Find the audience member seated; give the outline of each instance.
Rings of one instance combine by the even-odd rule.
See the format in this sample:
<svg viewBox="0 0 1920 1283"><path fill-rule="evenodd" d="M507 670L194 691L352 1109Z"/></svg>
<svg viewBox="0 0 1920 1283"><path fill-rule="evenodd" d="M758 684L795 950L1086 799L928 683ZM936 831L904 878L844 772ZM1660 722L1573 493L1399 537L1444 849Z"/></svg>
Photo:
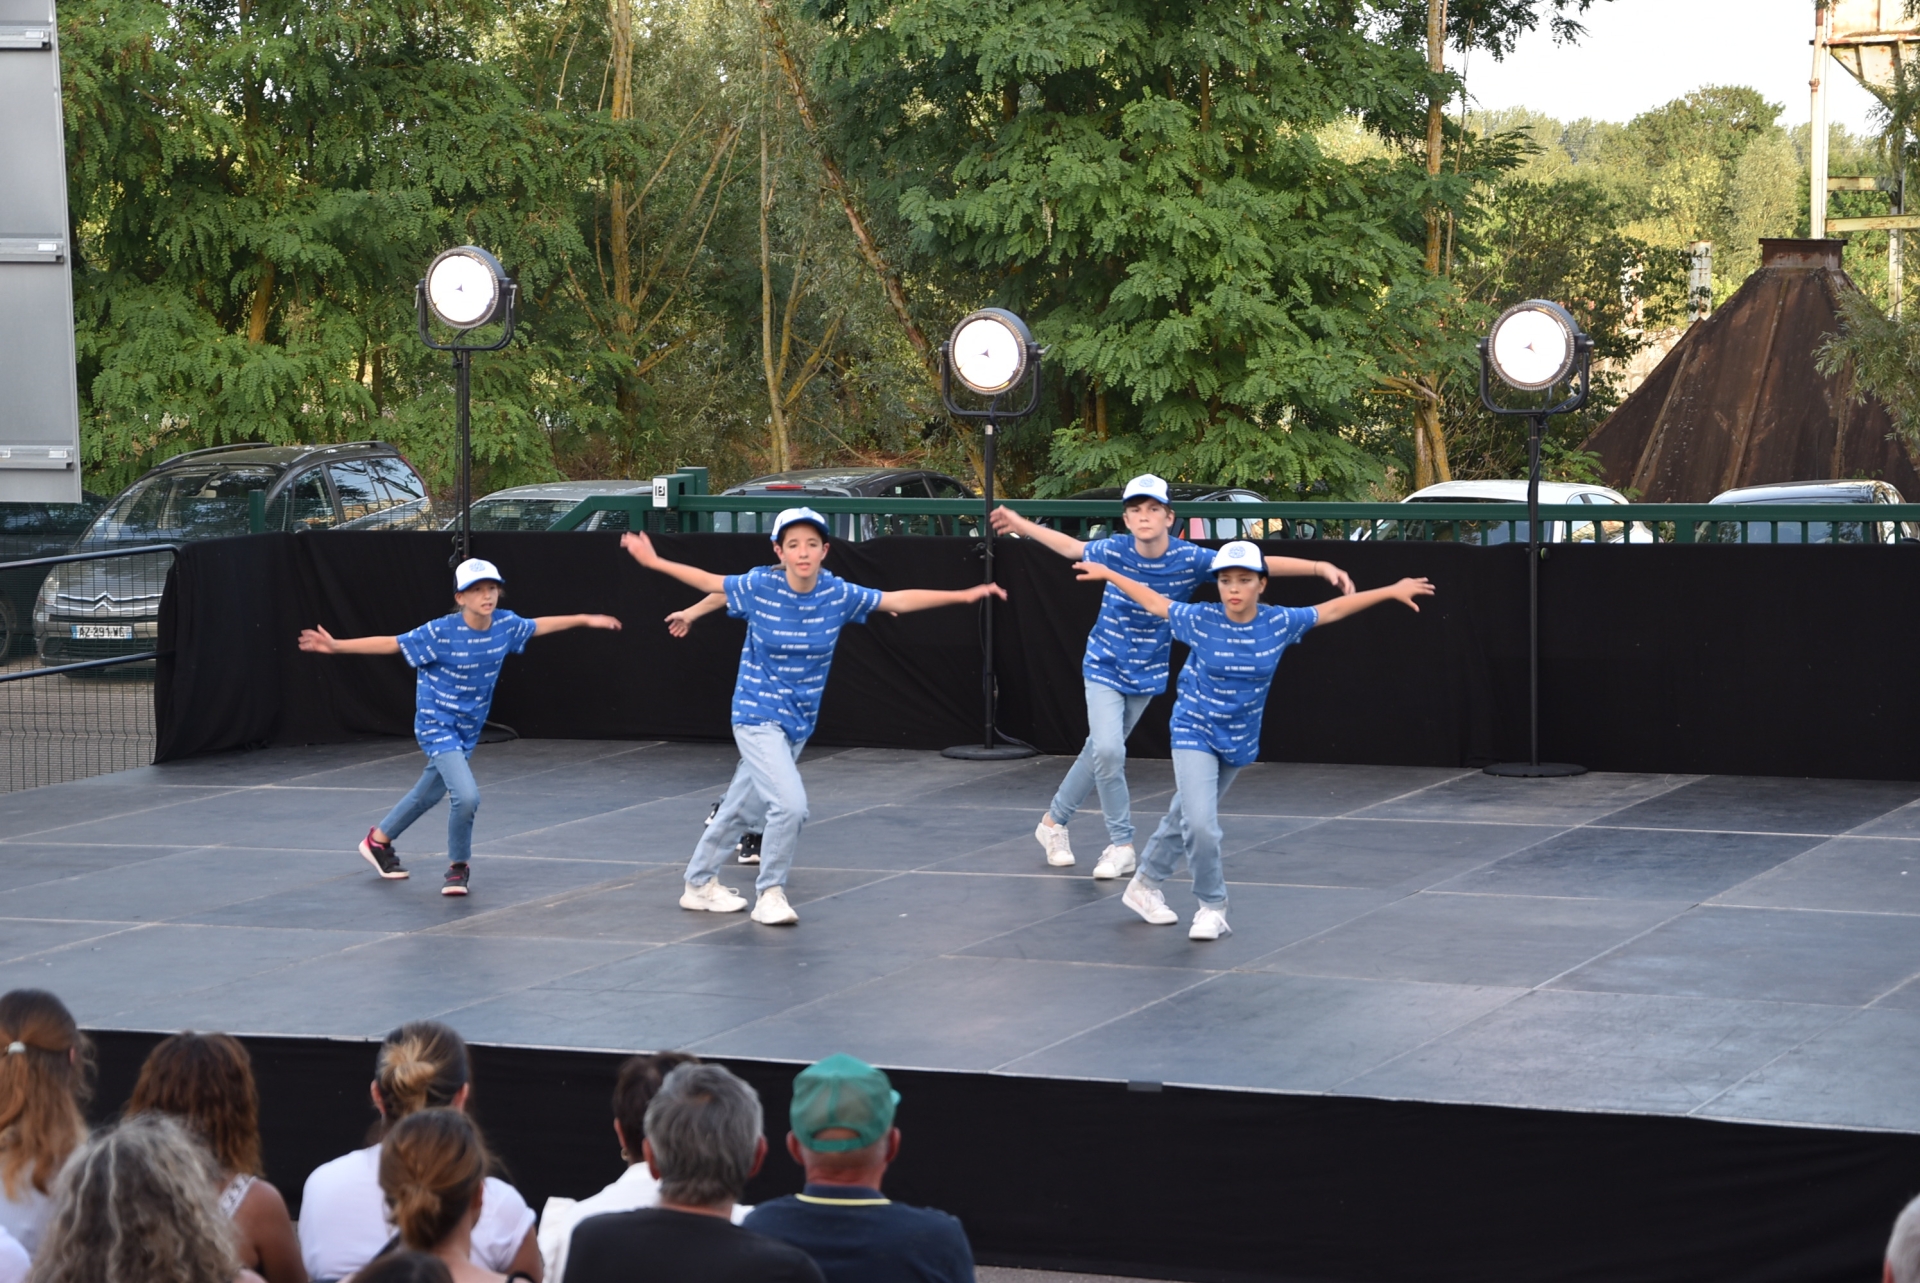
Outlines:
<svg viewBox="0 0 1920 1283"><path fill-rule="evenodd" d="M216 1202L217 1168L211 1156L181 1124L164 1114L143 1114L90 1137L74 1153L55 1183L53 1211L34 1259L32 1280L42 1283L262 1283L257 1274L238 1267L231 1224Z"/></svg>
<svg viewBox="0 0 1920 1283"><path fill-rule="evenodd" d="M473 1263L473 1229L482 1216L491 1158L475 1124L460 1111L450 1108L429 1108L404 1117L384 1138L379 1163L379 1178L389 1214L398 1231L393 1247L432 1254L446 1266L454 1283L509 1283L506 1277ZM510 1280L531 1280L532 1276L516 1271Z"/></svg>
<svg viewBox="0 0 1920 1283"><path fill-rule="evenodd" d="M62 1002L51 992L22 988L0 995L0 1229L31 1257L36 1255L52 1206L51 1191L62 1165L87 1136L83 1110L92 1064L91 1046Z"/></svg>
<svg viewBox="0 0 1920 1283"><path fill-rule="evenodd" d="M393 1237L379 1181L380 1139L407 1115L432 1106L465 1110L471 1091L467 1046L454 1030L434 1020L406 1024L389 1034L381 1049L370 1094L379 1116L373 1131L374 1144L324 1164L309 1174L304 1190L298 1229L305 1265L313 1280L333 1280L349 1276L372 1260ZM496 1274L524 1274L538 1283L543 1274L533 1214L520 1194L505 1181L488 1176L481 1213L471 1233L473 1263Z"/></svg>
<svg viewBox="0 0 1920 1283"><path fill-rule="evenodd" d="M972 1283L975 1277L969 1242L958 1219L946 1213L892 1202L880 1192L885 1172L898 1155L902 1136L893 1121L899 1098L884 1072L849 1055L835 1055L806 1068L796 1077L790 1112L789 1153L806 1171L805 1192L763 1203L745 1221L746 1228L801 1248L817 1263L828 1283L895 1283L903 1279L927 1283Z"/></svg>
<svg viewBox="0 0 1920 1283"><path fill-rule="evenodd" d="M219 1168L218 1205L233 1223L239 1262L274 1283L307 1283L308 1276L285 1202L276 1188L264 1180L258 1128L258 1096L248 1053L236 1039L221 1033L199 1034L189 1031L162 1040L146 1058L127 1107L127 1114L163 1113L181 1120L209 1150Z"/></svg>
<svg viewBox="0 0 1920 1283"><path fill-rule="evenodd" d="M644 1115L642 1155L660 1185L658 1207L588 1217L576 1226L568 1254L567 1283L821 1283L820 1271L802 1251L731 1224L730 1214L767 1154L760 1101L752 1088L719 1065L682 1064L668 1074Z"/></svg>
<svg viewBox="0 0 1920 1283"><path fill-rule="evenodd" d="M447 1265L437 1257L429 1253L406 1250L398 1250L380 1257L355 1276L355 1283L452 1283L453 1277Z"/></svg>
<svg viewBox="0 0 1920 1283"><path fill-rule="evenodd" d="M1920 1283L1920 1197L1907 1204L1895 1221L1886 1249L1883 1270L1883 1283Z"/></svg>
<svg viewBox="0 0 1920 1283"><path fill-rule="evenodd" d="M574 1227L587 1217L657 1205L659 1185L640 1156L640 1142L644 1137L644 1113L667 1073L681 1064L698 1063L697 1057L679 1051L629 1057L620 1068L613 1095L613 1127L622 1160L629 1165L620 1177L597 1193L581 1200L552 1195L542 1209L538 1234L547 1283L562 1283L567 1249ZM730 1217L737 1225L752 1208L736 1204Z"/></svg>

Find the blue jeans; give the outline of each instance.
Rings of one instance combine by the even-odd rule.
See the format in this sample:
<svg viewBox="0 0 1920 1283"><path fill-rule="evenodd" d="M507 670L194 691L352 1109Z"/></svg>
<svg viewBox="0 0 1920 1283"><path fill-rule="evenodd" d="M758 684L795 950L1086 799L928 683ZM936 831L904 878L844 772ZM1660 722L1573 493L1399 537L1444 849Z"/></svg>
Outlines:
<svg viewBox="0 0 1920 1283"><path fill-rule="evenodd" d="M1168 812L1141 854L1140 876L1155 887L1176 873L1183 860L1191 866L1195 896L1202 904L1223 909L1228 900L1221 853L1222 831L1218 817L1218 805L1242 768L1225 765L1213 753L1174 748L1172 755L1177 791Z"/></svg>
<svg viewBox="0 0 1920 1283"><path fill-rule="evenodd" d="M431 756L419 780L378 826L391 842L438 802L443 795L451 794L448 822L448 857L451 862L467 862L470 857L473 824L480 801L478 787L470 768L467 754L454 750Z"/></svg>
<svg viewBox="0 0 1920 1283"><path fill-rule="evenodd" d="M796 849L799 833L808 815L807 796L796 764L806 740L792 741L776 723L732 727L741 759L717 813L707 827L686 869L685 882L698 887L712 880L745 831L762 832L761 863L755 889L761 891L784 886Z"/></svg>
<svg viewBox="0 0 1920 1283"><path fill-rule="evenodd" d="M1125 695L1109 687L1089 681L1085 688L1090 733L1082 751L1060 785L1048 811L1055 824L1067 825L1091 789L1097 788L1112 845L1130 845L1135 835L1130 812L1130 794L1125 776L1126 740L1150 704L1151 695Z"/></svg>

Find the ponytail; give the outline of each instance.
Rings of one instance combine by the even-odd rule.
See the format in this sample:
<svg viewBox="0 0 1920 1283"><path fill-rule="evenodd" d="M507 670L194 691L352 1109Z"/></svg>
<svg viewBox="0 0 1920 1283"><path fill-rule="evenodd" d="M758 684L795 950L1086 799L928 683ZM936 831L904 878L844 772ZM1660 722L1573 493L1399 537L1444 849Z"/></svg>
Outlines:
<svg viewBox="0 0 1920 1283"><path fill-rule="evenodd" d="M87 1128L80 1104L86 1099L93 1049L61 1000L44 990L20 989L0 995L0 1187L8 1198L19 1198L24 1183L45 1194L65 1160L87 1136Z"/></svg>
<svg viewBox="0 0 1920 1283"><path fill-rule="evenodd" d="M423 1109L449 1106L471 1078L466 1047L458 1032L438 1021L417 1021L401 1026L389 1034L379 1053L375 1083L381 1114L380 1131L385 1132L407 1116Z"/></svg>
<svg viewBox="0 0 1920 1283"><path fill-rule="evenodd" d="M404 1246L419 1251L432 1251L461 1223L482 1188L492 1160L477 1128L463 1112L446 1108L430 1108L410 1114L395 1125L382 1142L378 1177L391 1215Z"/></svg>

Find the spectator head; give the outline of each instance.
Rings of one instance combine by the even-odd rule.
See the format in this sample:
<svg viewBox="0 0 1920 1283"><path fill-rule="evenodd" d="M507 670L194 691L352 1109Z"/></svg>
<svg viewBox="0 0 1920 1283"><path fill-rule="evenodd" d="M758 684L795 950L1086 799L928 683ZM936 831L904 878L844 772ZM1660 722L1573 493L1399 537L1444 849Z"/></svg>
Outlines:
<svg viewBox="0 0 1920 1283"><path fill-rule="evenodd" d="M163 1039L146 1058L126 1109L129 1115L151 1112L171 1115L183 1121L209 1149L217 1165L227 1174L262 1176L258 1123L258 1097L248 1053L239 1041L225 1034L185 1032Z"/></svg>
<svg viewBox="0 0 1920 1283"><path fill-rule="evenodd" d="M1907 1204L1895 1221L1886 1250L1883 1274L1885 1283L1920 1283L1920 1197Z"/></svg>
<svg viewBox="0 0 1920 1283"><path fill-rule="evenodd" d="M22 1196L27 1185L43 1193L49 1192L62 1165L87 1134L81 1106L86 1098L93 1050L64 1004L54 995L43 990L19 989L0 995L0 1187L10 1199Z"/></svg>
<svg viewBox="0 0 1920 1283"><path fill-rule="evenodd" d="M840 1053L809 1066L796 1077L790 1112L789 1153L807 1169L808 1179L878 1188L879 1178L898 1153L899 1133L893 1122L900 1097L883 1071L854 1057Z"/></svg>
<svg viewBox="0 0 1920 1283"><path fill-rule="evenodd" d="M722 1066L693 1063L675 1067L667 1076L645 1112L643 1151L661 1185L661 1202L690 1208L727 1210L743 1196L747 1184L763 1162L767 1146L762 1131L762 1111L757 1092Z"/></svg>
<svg viewBox="0 0 1920 1283"><path fill-rule="evenodd" d="M457 1031L438 1021L415 1021L399 1027L387 1036L379 1055L372 1091L373 1102L381 1117L378 1130L383 1133L409 1114L426 1108L449 1107L463 1110L469 1094L470 1072L466 1045Z"/></svg>
<svg viewBox="0 0 1920 1283"><path fill-rule="evenodd" d="M450 1269L441 1259L428 1253L409 1250L398 1250L376 1259L353 1275L354 1283L453 1283Z"/></svg>
<svg viewBox="0 0 1920 1283"><path fill-rule="evenodd" d="M218 1210L215 1193L217 1173L211 1156L181 1123L164 1114L142 1114L91 1137L77 1149L57 1180L53 1213L35 1260L34 1283L99 1283L110 1280L139 1280L143 1283L230 1283L238 1271L231 1224Z"/></svg>
<svg viewBox="0 0 1920 1283"><path fill-rule="evenodd" d="M615 1131L621 1147L622 1156L629 1164L641 1161L640 1144L645 1135L645 1117L647 1109L668 1074L680 1065L699 1063L698 1058L684 1052L665 1052L652 1055L632 1056L621 1065L612 1099Z"/></svg>
<svg viewBox="0 0 1920 1283"><path fill-rule="evenodd" d="M435 1107L411 1113L397 1123L382 1141L378 1176L390 1213L404 1246L422 1252L435 1250L467 1217L477 1216L491 1158L477 1128L465 1114L453 1108Z"/></svg>

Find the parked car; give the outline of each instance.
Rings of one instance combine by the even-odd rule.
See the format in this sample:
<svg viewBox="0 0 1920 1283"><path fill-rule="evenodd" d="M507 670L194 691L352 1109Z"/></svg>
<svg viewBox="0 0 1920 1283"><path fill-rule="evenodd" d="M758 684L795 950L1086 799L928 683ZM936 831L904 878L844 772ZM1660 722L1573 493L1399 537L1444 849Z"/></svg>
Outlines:
<svg viewBox="0 0 1920 1283"><path fill-rule="evenodd" d="M1843 543L1893 543L1920 539L1920 523L1873 522L1868 520L1793 524L1762 522L1717 522L1713 536L1716 542ZM1899 491L1888 482L1875 480L1828 480L1780 483L1731 489L1714 496L1709 502L1714 505L1784 504L1801 505L1880 505L1905 503Z"/></svg>
<svg viewBox="0 0 1920 1283"><path fill-rule="evenodd" d="M1510 522L1504 517L1496 521L1448 523L1432 534L1412 524L1403 532L1386 523L1379 531L1365 525L1350 532L1350 539L1438 538L1492 545L1529 539L1529 524L1525 519ZM1406 504L1525 504L1529 485L1524 478L1442 482L1414 492L1401 501ZM1644 522L1625 522L1617 518L1592 522L1549 521L1543 532L1544 542L1653 542L1654 534ZM1542 505L1625 505L1629 502L1622 493L1596 484L1541 482L1538 497Z"/></svg>
<svg viewBox="0 0 1920 1283"><path fill-rule="evenodd" d="M547 531L589 497L608 495L651 497L652 482L623 479L554 482L512 487L490 493L472 503L469 523L474 531ZM578 529L620 531L630 529L628 512L602 509L593 513ZM444 525L449 530L459 527L457 511Z"/></svg>
<svg viewBox="0 0 1920 1283"><path fill-rule="evenodd" d="M1173 533L1191 540L1286 537L1279 527L1286 523L1276 521L1270 537L1267 522L1256 519L1208 518L1189 515L1182 516ZM1249 489L1184 483L1169 483L1168 490L1176 515L1196 503L1266 503L1265 497ZM1123 487L1097 487L1067 496L1074 500L1101 500L1119 503L1123 494ZM1116 520L1089 523L1086 537L1090 540L1108 536L1125 528Z"/></svg>
<svg viewBox="0 0 1920 1283"><path fill-rule="evenodd" d="M50 568L9 568L5 563L57 556L68 552L106 504L104 496L85 494L81 503L0 503L0 661L31 637L30 621L34 602Z"/></svg>
<svg viewBox="0 0 1920 1283"><path fill-rule="evenodd" d="M808 496L879 497L910 499L942 499L973 498L973 493L961 480L929 470L871 467L850 467L795 470L759 477L724 490L723 495L793 498L795 505L804 504ZM829 514L835 539L866 539L889 534L973 534L977 528L977 519ZM714 513L714 531L756 531L769 529L774 513Z"/></svg>
<svg viewBox="0 0 1920 1283"><path fill-rule="evenodd" d="M269 446L241 444L184 453L150 470L108 503L74 547L78 552L246 535L251 530L251 492L262 491L267 531L432 529L432 506L424 481L393 446L376 440L325 446ZM55 568L40 587L33 610L35 644L44 663L67 663L139 653L152 647L170 553L73 563Z"/></svg>

